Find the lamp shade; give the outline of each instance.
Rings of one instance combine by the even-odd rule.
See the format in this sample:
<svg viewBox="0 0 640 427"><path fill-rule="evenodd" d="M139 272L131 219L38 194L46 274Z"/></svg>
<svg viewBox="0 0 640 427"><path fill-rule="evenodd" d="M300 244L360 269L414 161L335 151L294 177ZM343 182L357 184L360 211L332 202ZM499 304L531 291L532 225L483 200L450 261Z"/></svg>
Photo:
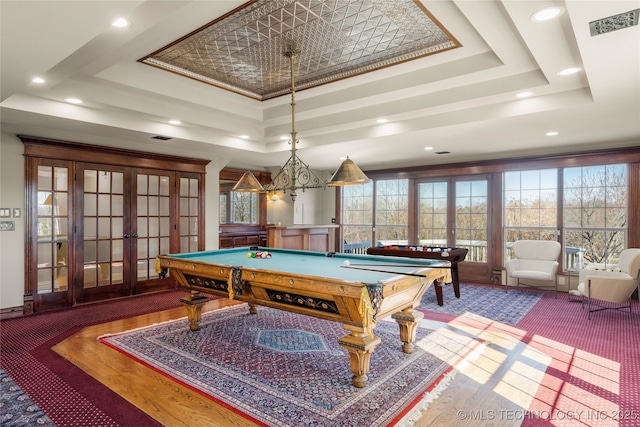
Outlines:
<svg viewBox="0 0 640 427"><path fill-rule="evenodd" d="M252 172L248 171L243 174L241 178L232 189L231 191L238 192L265 192L264 188Z"/></svg>
<svg viewBox="0 0 640 427"><path fill-rule="evenodd" d="M328 186L339 186L359 184L365 184L370 182L370 180L358 166L351 160L347 157L333 175L327 183Z"/></svg>

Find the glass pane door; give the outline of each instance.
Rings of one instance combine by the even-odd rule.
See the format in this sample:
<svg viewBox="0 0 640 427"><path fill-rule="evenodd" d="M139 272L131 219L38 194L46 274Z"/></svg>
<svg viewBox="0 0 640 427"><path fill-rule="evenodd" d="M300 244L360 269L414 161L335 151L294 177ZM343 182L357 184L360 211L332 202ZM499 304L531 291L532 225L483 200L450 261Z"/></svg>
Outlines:
<svg viewBox="0 0 640 427"><path fill-rule="evenodd" d="M440 180L418 182L416 187L417 231L420 245L428 246L464 248L469 249L464 261L459 266L460 275L463 279L471 281L475 280L483 282L492 280L489 264L489 258L493 255L487 251L490 226L488 204L489 179L485 177L463 177Z"/></svg>
<svg viewBox="0 0 640 427"><path fill-rule="evenodd" d="M50 165L40 165L37 169L37 288L36 293L40 295L68 291L69 283L69 232L68 228L69 220L69 168Z"/></svg>
<svg viewBox="0 0 640 427"><path fill-rule="evenodd" d="M488 217L488 184L487 180L462 181L455 181L455 247L469 249L466 261L487 263Z"/></svg>
<svg viewBox="0 0 640 427"><path fill-rule="evenodd" d="M169 174L137 173L136 229L132 233L133 242L136 246L136 258L137 282L159 278L158 273L155 269L155 260L157 255L170 253L170 234L172 229L170 221L170 185L172 180Z"/></svg>
<svg viewBox="0 0 640 427"><path fill-rule="evenodd" d="M452 245L448 240L449 231L447 218L448 184L445 180L444 182L427 182L418 184L418 233L419 245L424 246L431 246L446 247Z"/></svg>
<svg viewBox="0 0 640 427"><path fill-rule="evenodd" d="M125 169L99 166L95 167L88 165L84 168L80 168L78 173L81 177L80 187L82 192L83 207L81 215L82 241L79 265L81 269L81 286L77 286L77 302L90 301L107 297L125 296L129 294L130 285L127 280L129 269L126 262L129 252L130 232L128 231L129 213L125 208L128 198L129 179Z"/></svg>
<svg viewBox="0 0 640 427"><path fill-rule="evenodd" d="M199 179L186 176L180 177L180 187L179 191L180 195L179 207L180 225L180 253L191 252L199 251L198 237L199 233L198 227L199 209Z"/></svg>

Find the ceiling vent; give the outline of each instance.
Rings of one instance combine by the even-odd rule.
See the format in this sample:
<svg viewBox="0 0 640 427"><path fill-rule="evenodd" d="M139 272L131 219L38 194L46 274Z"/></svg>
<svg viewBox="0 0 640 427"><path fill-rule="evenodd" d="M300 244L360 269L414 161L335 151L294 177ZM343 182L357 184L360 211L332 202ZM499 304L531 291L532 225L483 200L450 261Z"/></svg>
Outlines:
<svg viewBox="0 0 640 427"><path fill-rule="evenodd" d="M591 36L594 36L611 32L617 30L638 25L638 21L640 9L636 9L631 11L613 16L590 22L589 25L590 26Z"/></svg>
<svg viewBox="0 0 640 427"><path fill-rule="evenodd" d="M157 135L150 138L160 140L165 141L173 139L170 137L161 136Z"/></svg>

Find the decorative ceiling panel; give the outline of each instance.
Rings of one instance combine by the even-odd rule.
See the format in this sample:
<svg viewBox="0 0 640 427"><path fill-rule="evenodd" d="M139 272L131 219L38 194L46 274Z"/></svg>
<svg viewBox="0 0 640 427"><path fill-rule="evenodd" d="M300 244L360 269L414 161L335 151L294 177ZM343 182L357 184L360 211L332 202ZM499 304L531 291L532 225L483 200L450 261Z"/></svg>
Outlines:
<svg viewBox="0 0 640 427"><path fill-rule="evenodd" d="M296 91L309 88L458 47L459 43L441 26L417 0L255 0L247 3L241 7L145 57L140 62L163 69L260 100L270 99L290 92L290 61L283 53L293 45L299 51L295 65Z"/></svg>

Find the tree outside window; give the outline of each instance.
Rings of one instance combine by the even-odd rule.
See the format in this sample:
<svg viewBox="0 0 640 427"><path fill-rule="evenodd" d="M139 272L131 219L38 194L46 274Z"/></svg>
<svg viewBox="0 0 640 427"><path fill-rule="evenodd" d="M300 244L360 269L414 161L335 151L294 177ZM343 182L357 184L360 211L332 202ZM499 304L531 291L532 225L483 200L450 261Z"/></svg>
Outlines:
<svg viewBox="0 0 640 427"><path fill-rule="evenodd" d="M505 230L505 260L512 259L512 243L519 240L557 240L558 220L557 216L558 202L558 169L545 169L541 170L517 171L503 173L504 203L503 209Z"/></svg>
<svg viewBox="0 0 640 427"><path fill-rule="evenodd" d="M620 252L626 248L628 199L627 176L627 165L620 164L570 168L564 169L564 244L567 250L573 250L578 261L574 268L612 269L616 266Z"/></svg>
<svg viewBox="0 0 640 427"><path fill-rule="evenodd" d="M376 182L375 215L376 240L384 244L408 244L408 179L393 179L391 180L381 180Z"/></svg>
<svg viewBox="0 0 640 427"><path fill-rule="evenodd" d="M342 187L342 214L343 236L345 247L345 251L352 252L363 252L367 247L371 246L372 237L373 215L373 182L368 184L347 186Z"/></svg>

